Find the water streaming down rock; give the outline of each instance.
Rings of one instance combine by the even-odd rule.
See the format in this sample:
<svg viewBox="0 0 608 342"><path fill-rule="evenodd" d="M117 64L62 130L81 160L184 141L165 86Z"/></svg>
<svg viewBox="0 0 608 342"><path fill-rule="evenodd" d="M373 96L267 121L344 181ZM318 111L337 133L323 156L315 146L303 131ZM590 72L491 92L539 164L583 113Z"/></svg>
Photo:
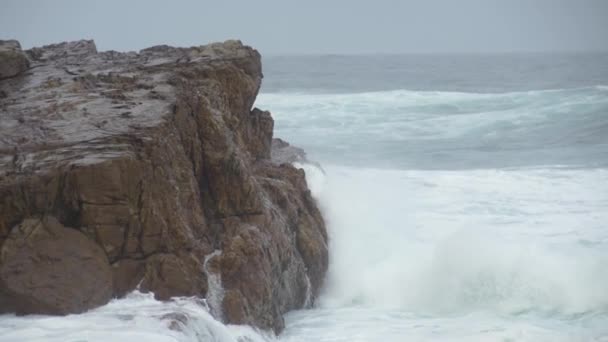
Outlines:
<svg viewBox="0 0 608 342"><path fill-rule="evenodd" d="M217 267L211 269L209 263L216 257L221 256L221 250L215 250L214 252L206 256L204 260L203 269L207 277L208 285L208 289L206 297L206 302L210 309L210 311L214 317L220 321L224 320L222 305L224 294L224 290L222 286L221 277L217 270Z"/></svg>
<svg viewBox="0 0 608 342"><path fill-rule="evenodd" d="M0 312L64 314L82 312L106 303L113 297L121 297L138 287L164 301L174 296L212 297L211 306L228 323L248 324L280 332L285 311L302 307L311 291L313 299L319 292L327 266L327 239L324 222L307 187L304 173L288 164L271 160L273 121L270 113L252 107L263 79L259 52L234 41L189 48L157 46L136 53L98 52L92 41L78 41L45 46L24 51L11 42L2 42L3 47L10 44L10 54L0 53L3 67L8 58L25 58L32 68L13 68L0 83L0 265Z"/></svg>

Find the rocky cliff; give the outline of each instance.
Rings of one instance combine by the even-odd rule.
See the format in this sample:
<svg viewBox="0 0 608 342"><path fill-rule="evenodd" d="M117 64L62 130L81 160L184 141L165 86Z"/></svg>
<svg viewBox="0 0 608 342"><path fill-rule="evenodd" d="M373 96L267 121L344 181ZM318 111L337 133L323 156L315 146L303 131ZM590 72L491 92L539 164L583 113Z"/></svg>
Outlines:
<svg viewBox="0 0 608 342"><path fill-rule="evenodd" d="M327 268L327 238L324 222L307 187L303 171L271 158L273 120L270 113L252 107L263 78L259 53L235 40L192 48L152 47L136 53L98 52L92 41L69 42L23 51L16 41L0 41L0 312L62 314L82 312L134 290L151 291L161 300L176 296L204 296L214 316L227 322L251 324L266 329L282 330L284 312L310 304L318 292Z"/></svg>

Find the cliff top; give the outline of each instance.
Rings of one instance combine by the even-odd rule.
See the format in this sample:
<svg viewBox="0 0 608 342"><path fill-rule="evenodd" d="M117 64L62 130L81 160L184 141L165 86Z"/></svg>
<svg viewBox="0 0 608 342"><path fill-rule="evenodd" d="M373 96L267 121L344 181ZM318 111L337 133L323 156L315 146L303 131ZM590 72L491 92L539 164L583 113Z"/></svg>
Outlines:
<svg viewBox="0 0 608 342"><path fill-rule="evenodd" d="M229 63L236 65L256 81L258 89L262 78L260 56L257 51L235 40L188 48L176 48L164 45L152 47L136 52L123 53L114 51L98 52L92 39L48 45L23 51L17 41L0 41L0 63L6 70L0 70L0 176L14 173L39 172L61 164L87 164L113 158L129 151L120 142L126 139L146 139L147 130L165 122L175 102L177 78L188 78L187 74L211 72Z"/></svg>

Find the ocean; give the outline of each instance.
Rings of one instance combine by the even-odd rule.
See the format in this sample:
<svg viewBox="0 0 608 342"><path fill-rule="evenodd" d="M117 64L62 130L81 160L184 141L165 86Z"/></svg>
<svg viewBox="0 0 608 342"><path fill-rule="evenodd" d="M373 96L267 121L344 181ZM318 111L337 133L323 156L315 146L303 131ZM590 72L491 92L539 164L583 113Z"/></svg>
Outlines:
<svg viewBox="0 0 608 342"><path fill-rule="evenodd" d="M255 106L271 111L275 120L275 135L305 149L309 159L321 165L298 165L306 170L308 183L326 219L330 240L330 267L322 293L312 309L290 312L286 317L286 330L277 338L245 326L222 325L191 298L164 303L137 292L84 314L64 317L0 315L0 341L291 341L608 341L608 54L583 54L555 54L308 56L270 56L264 58L264 84ZM158 322L163 314L178 311L192 317L180 333Z"/></svg>

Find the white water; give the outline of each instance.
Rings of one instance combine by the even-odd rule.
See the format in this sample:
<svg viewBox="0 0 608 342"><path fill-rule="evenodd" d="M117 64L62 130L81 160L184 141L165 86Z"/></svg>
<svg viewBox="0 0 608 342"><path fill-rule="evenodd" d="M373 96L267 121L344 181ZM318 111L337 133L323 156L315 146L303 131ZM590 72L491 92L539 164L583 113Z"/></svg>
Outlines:
<svg viewBox="0 0 608 342"><path fill-rule="evenodd" d="M223 325L211 317L204 301L191 298L178 298L169 302L160 302L154 299L152 294L143 294L135 292L122 299L115 300L104 306L82 314L62 317L52 316L37 316L17 317L5 314L0 320L0 341L21 342L27 341L40 342L128 341L151 342L175 342L179 341L258 342L267 340L249 327ZM165 315L176 315L189 318L183 324L178 322L178 327L170 329L172 319Z"/></svg>
<svg viewBox="0 0 608 342"><path fill-rule="evenodd" d="M273 109L279 123L276 133L294 140L323 161L325 174L306 166L309 182L321 205L328 224L330 236L330 270L324 290L315 310L294 312L288 315L286 332L280 338L287 341L391 341L418 340L483 341L573 341L608 340L608 216L608 94L603 87L487 94L444 92L393 91L352 94L265 94L260 99L261 105Z"/></svg>
<svg viewBox="0 0 608 342"><path fill-rule="evenodd" d="M325 290L316 310L292 313L288 317L288 327L282 339L288 341L399 341L408 340L559 341L608 339L608 266L608 226L608 171L544 169L446 171L388 170L326 167L323 189L318 192L330 229L331 264Z"/></svg>

